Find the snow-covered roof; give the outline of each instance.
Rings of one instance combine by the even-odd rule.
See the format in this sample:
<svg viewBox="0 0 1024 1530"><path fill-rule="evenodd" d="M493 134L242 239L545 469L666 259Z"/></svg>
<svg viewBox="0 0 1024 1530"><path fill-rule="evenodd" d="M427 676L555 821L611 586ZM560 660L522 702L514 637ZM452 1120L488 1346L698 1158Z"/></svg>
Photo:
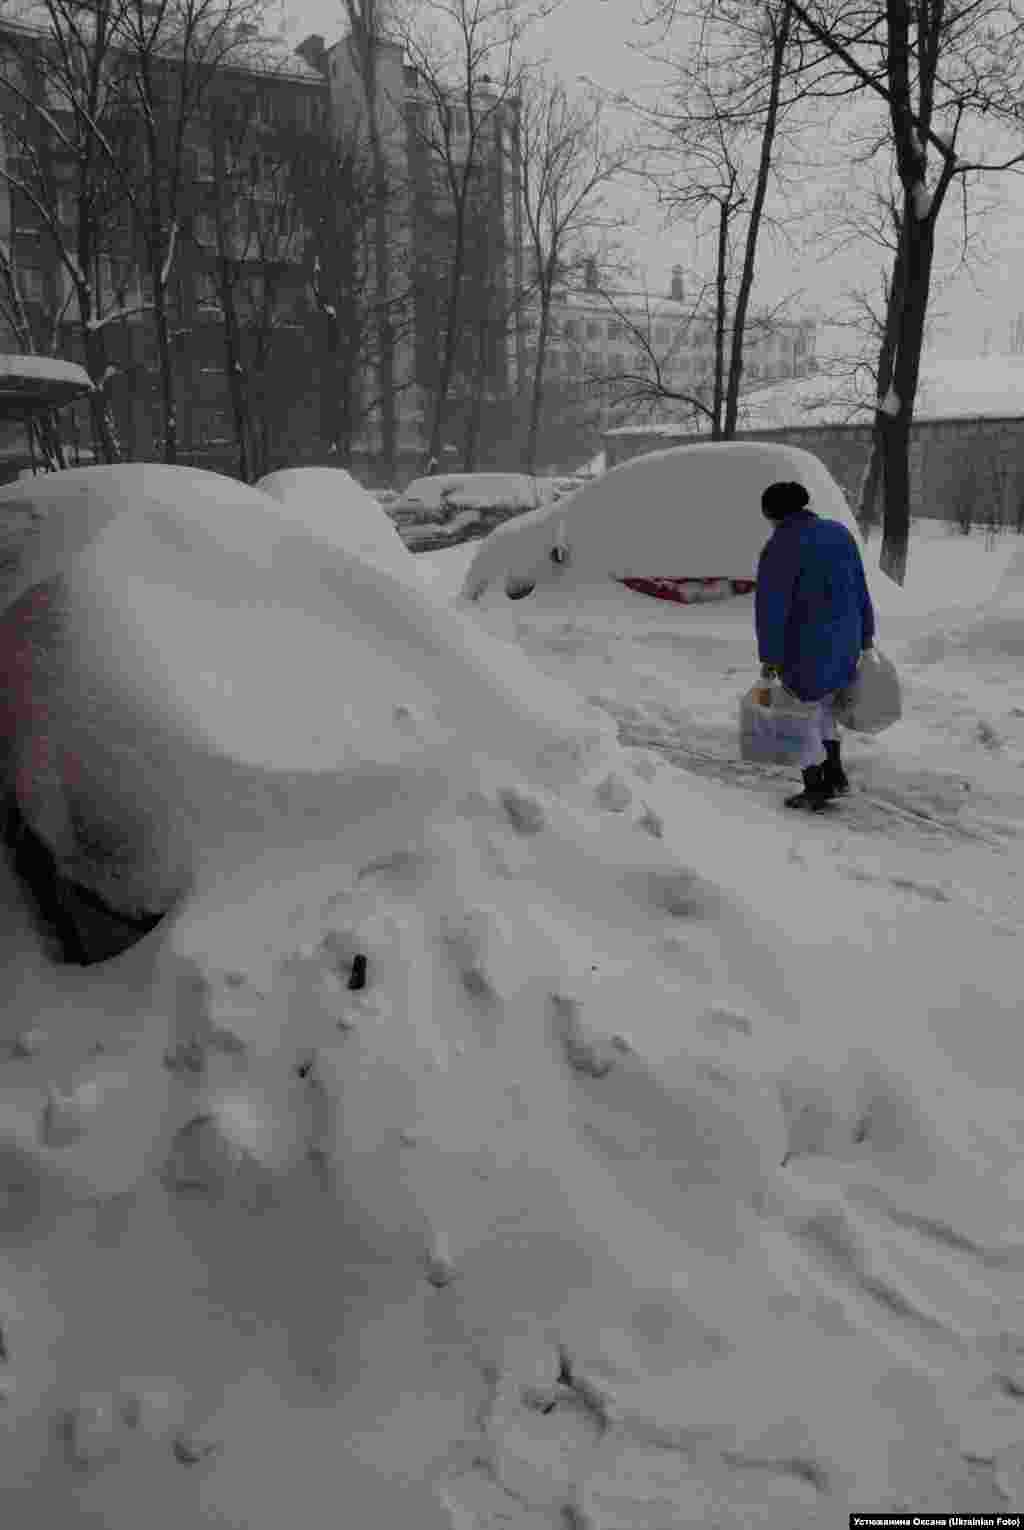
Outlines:
<svg viewBox="0 0 1024 1530"><path fill-rule="evenodd" d="M91 391L92 384L87 372L77 364L58 359L25 354L0 355L0 416L17 416L47 408L60 407Z"/></svg>
<svg viewBox="0 0 1024 1530"><path fill-rule="evenodd" d="M956 418L1024 416L1024 356L996 356L963 360L926 360L922 365L914 413L917 420ZM791 379L740 394L739 430L780 429L811 425L870 424L876 403L868 385L843 378L818 375ZM698 435L707 433L707 423L682 417L679 421L617 426L604 432L606 438L646 436L677 440L681 434Z"/></svg>
<svg viewBox="0 0 1024 1530"><path fill-rule="evenodd" d="M708 311L696 312L692 298L676 299L667 294L628 290L598 290L585 288L556 288L553 294L553 308L560 312L569 310L614 319L618 311L628 319L678 320L699 327L713 328L714 318ZM774 332L812 329L818 321L807 315L792 319L772 319L771 327ZM756 315L748 320L748 330L754 334L760 327Z"/></svg>
<svg viewBox="0 0 1024 1530"><path fill-rule="evenodd" d="M922 365L915 407L915 419L1024 415L1024 357L998 355L964 360L925 360ZM752 391L741 402L741 417L747 428L774 428L811 423L832 424L870 421L875 405L871 391L862 384L856 387L847 379L831 379L820 374Z"/></svg>

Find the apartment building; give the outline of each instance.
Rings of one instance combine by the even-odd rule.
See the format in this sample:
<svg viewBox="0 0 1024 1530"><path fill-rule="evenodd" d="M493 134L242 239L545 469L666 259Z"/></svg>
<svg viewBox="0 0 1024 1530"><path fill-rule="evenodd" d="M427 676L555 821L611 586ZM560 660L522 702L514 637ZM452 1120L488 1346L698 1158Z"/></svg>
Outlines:
<svg viewBox="0 0 1024 1530"><path fill-rule="evenodd" d="M393 193L389 208L390 291L407 296L407 311L396 301L400 338L396 363L400 434L408 440L427 428L429 404L437 385L450 296L452 260L455 246L454 209L445 160L435 147L443 142L457 176L465 175L470 154L463 278L459 297L460 335L452 399L463 401L476 391L493 399L505 394L514 380L516 347L515 296L523 278L518 116L519 99L504 95L483 75L470 98L479 127L472 145L466 89L453 86L445 123L440 122L438 103L395 41L378 45L376 92L379 131ZM366 138L369 108L351 41L347 36L325 51L335 131Z"/></svg>
<svg viewBox="0 0 1024 1530"><path fill-rule="evenodd" d="M695 315L692 304L686 302L681 267L674 268L669 294L655 297L633 291L602 288L594 261L588 263L582 290L556 289L551 314L545 360L545 377L556 383L594 384L624 376L653 380L658 374L665 387L709 399L713 387L716 337L713 318L706 313ZM809 375L815 368L816 320L767 320L752 315L747 324L744 357L744 385ZM538 319L535 306L526 313L525 362L532 372ZM666 404L666 418L678 417L678 405Z"/></svg>
<svg viewBox="0 0 1024 1530"><path fill-rule="evenodd" d="M185 118L173 256L165 298L175 351L177 425L183 460L223 455L234 437L225 354L225 282L229 284L250 395L264 435L282 443L318 434L317 402L309 386L319 371L321 339L309 302L309 248L317 216L306 173L317 144L329 142L329 92L326 77L279 39L263 37L252 26L237 26L217 41L215 64L192 65L202 79L199 103ZM61 138L72 117L70 102L48 82L45 60L56 47L50 15L42 5L23 5L0 14L0 70L17 88L0 88L0 144L6 164L27 183L28 195L0 177L0 226L35 347L86 360L71 265L76 262L80 183L74 156ZM98 210L102 250L89 273L111 378L109 392L121 440L133 456L159 456L161 408L156 338L152 322L153 286L136 218L111 175L109 201ZM153 56L157 97L173 102L181 64L173 35ZM144 147L128 94L116 130L129 133L128 162L143 163ZM259 349L273 336L273 387L261 371ZM110 48L104 69L113 80L125 52ZM5 346L20 351L26 342L6 321ZM68 261L46 225L52 209ZM159 125L164 147L177 124L170 117ZM88 7L81 8L74 26L88 28ZM144 206L146 186L136 181L135 194ZM37 101L35 108L22 103L23 91ZM169 178L171 157L161 167Z"/></svg>

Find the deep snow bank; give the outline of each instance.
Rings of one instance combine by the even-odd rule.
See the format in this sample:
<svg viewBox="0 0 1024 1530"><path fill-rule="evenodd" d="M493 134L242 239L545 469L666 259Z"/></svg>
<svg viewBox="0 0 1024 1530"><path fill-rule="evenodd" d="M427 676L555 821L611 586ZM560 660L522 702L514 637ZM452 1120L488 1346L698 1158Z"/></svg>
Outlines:
<svg viewBox="0 0 1024 1530"><path fill-rule="evenodd" d="M415 577L415 565L393 523L380 503L344 469L306 468L279 470L258 481L255 487L275 500L282 508L281 513L342 551L351 552L401 578Z"/></svg>
<svg viewBox="0 0 1024 1530"><path fill-rule="evenodd" d="M204 1524L271 1530L344 1516L351 1525L456 1530L707 1524L820 1526L855 1505L989 1506L963 1464L951 1398L975 1390L975 1447L1005 1466L991 1432L1008 1393L982 1394L995 1373L1012 1382L1011 1314L993 1311L996 1285L1013 1301L1016 1251L979 1226L979 1273L915 1257L897 1223L954 1159L900 1077L855 1056L839 1090L814 1060L823 1012L802 1013L804 959L820 958L703 874L684 831L658 841L678 784L659 780L596 731L580 756L593 716L516 654L398 580L284 521L252 492L159 475L159 497L106 521L83 492L94 533L67 559L32 564L63 591L60 618L37 632L48 730L84 749L79 805L126 790L93 762L128 770L134 791L187 824L187 893L155 933L114 962L81 973L47 964L5 873L0 880L12 937L0 970L0 1254L0 1315L7 1429L0 1445L0 1505L13 1521L169 1530ZM868 1015L882 1018L892 997L867 964L846 962L818 978L821 998L856 974ZM857 1184L859 1202L792 1173L826 1154ZM72 703L87 681L103 708L99 738ZM729 836L729 810L702 798L703 835ZM337 682L348 661L370 698ZM286 683L321 717L323 743Z"/></svg>
<svg viewBox="0 0 1024 1530"><path fill-rule="evenodd" d="M299 816L313 822L313 796L357 818L398 803L416 779L447 779L450 752L480 753L536 771L572 771L613 732L612 725L562 687L539 677L521 654L467 626L465 617L438 605L418 583L322 539L321 500L311 530L295 522L296 511L230 480L188 470L132 466L69 471L51 489L17 485L0 502L21 515L16 568L10 575L3 658L18 705L8 723L8 774L28 819L81 879L119 907L162 909L186 884L203 840L257 828L272 835L291 802L289 773L321 773L307 785ZM388 771L403 760L410 766L400 783Z"/></svg>

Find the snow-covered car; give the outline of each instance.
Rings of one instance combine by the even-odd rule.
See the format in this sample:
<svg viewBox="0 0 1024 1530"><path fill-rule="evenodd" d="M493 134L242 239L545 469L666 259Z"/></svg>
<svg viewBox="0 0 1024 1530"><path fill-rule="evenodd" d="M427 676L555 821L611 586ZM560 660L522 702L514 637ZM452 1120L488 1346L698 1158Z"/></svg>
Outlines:
<svg viewBox="0 0 1024 1530"><path fill-rule="evenodd" d="M339 468L303 467L276 471L259 480L255 487L275 500L287 516L344 550L355 553L401 577L411 577L414 565L386 510L372 493L366 490L346 471Z"/></svg>
<svg viewBox="0 0 1024 1530"><path fill-rule="evenodd" d="M501 582L510 598L523 598L537 587L563 580L570 565L576 577L595 580L612 578L640 592L686 602L752 593L758 557L770 530L761 513L761 493L776 480L800 480L810 491L812 509L846 524L856 534L856 524L842 491L819 458L808 452L779 442L699 443L646 454L604 473L562 502L543 507L489 533L469 566L461 593L475 601L491 586Z"/></svg>
<svg viewBox="0 0 1024 1530"><path fill-rule="evenodd" d="M401 531L407 546L414 550L435 550L475 537L481 537L506 520L537 509L550 501L539 480L528 474L505 473L433 474L413 481L398 501L388 507L388 511Z"/></svg>
<svg viewBox="0 0 1024 1530"><path fill-rule="evenodd" d="M542 504L551 504L563 499L583 486L585 480L574 475L545 476L537 480Z"/></svg>
<svg viewBox="0 0 1024 1530"><path fill-rule="evenodd" d="M17 840L26 872L42 867L57 925L90 924L71 944L100 940L102 960L140 939L191 885L197 835L226 848L240 836L280 831L289 817L289 772L310 773L309 791L336 824L370 811L396 819L413 804L394 763L437 755L434 783L444 791L453 722L433 692L439 687L482 728L489 707L495 738L508 714L507 689L486 664L487 641L462 616L431 599L411 557L378 505L339 469L279 471L253 487L201 469L135 463L73 470L0 489L0 689L6 709L0 736L0 822ZM570 746L573 730L605 732L581 710L569 726L566 698L522 657L515 663L520 693L534 695L541 751L553 725ZM346 810L348 786L361 801L358 814Z"/></svg>
<svg viewBox="0 0 1024 1530"><path fill-rule="evenodd" d="M511 506L523 511L537 508L543 501L537 480L532 475L509 473L463 473L459 474L437 474L413 480L392 508L398 513L416 512L423 518L423 512L433 512L442 518L454 503L460 507L489 508L496 505Z"/></svg>

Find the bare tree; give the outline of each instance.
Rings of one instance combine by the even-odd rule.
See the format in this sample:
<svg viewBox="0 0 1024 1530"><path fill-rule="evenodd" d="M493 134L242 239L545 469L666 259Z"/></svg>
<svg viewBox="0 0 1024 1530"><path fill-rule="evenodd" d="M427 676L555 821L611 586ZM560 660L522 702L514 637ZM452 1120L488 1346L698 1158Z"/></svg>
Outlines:
<svg viewBox="0 0 1024 1530"><path fill-rule="evenodd" d="M712 391L702 385L702 378L695 387L680 387L670 380L674 374L679 339L673 340L667 349L659 346L656 339L659 314L651 305L650 293L645 293L641 310L613 288L599 284L593 291L594 298L602 303L607 313L621 324L625 343L632 348L632 365L595 371L583 369L583 381L589 387L602 387L616 407L655 406L666 402L682 405L696 426L702 421L713 430L715 409ZM693 326L704 323L709 284L698 287L688 311L678 321L678 335L680 339L692 332Z"/></svg>
<svg viewBox="0 0 1024 1530"><path fill-rule="evenodd" d="M881 567L898 584L905 580L910 511L909 444L930 293L938 218L954 180L982 173L1024 169L1024 149L1019 148L1020 102L1024 88L1024 22L1014 0L860 0L856 3L791 0L793 12L823 51L844 70L853 88L873 94L886 108L889 130L887 141L899 187L899 238L888 289L885 339L880 360L872 452L881 464L885 511ZM1015 132L1018 142L993 158L961 160L956 150L964 120L978 133L981 118ZM936 156L939 171L930 189L927 183L929 151ZM869 504L872 483L869 476L864 503Z"/></svg>
<svg viewBox="0 0 1024 1530"><path fill-rule="evenodd" d="M791 116L808 91L797 81L799 37L795 37L789 0L698 0L692 7L666 0L646 22L664 22L663 42L679 18L687 24L673 55L658 59L676 77L671 102L649 107L633 100L630 108L655 131L646 174L661 203L700 228L709 220L714 252L713 304L716 345L711 427L714 439L730 439L737 429L747 329L761 238L766 228L781 231L786 224L778 212L770 220L766 211L771 183L781 184L779 161L784 126L792 138ZM641 50L653 57L652 43Z"/></svg>
<svg viewBox="0 0 1024 1530"><path fill-rule="evenodd" d="M129 313L129 290L134 284L134 266L123 240L125 201L121 180L134 143L126 103L127 91L116 34L120 18L120 0L101 0L86 9L64 0L45 0L33 24L3 34L3 70L0 79L0 119L8 151L0 170L14 203L26 212L54 253L57 284L50 307L61 323L73 297L84 359L95 387L89 399L95 451L106 462L117 461L121 450L109 396L111 377L106 340L107 326ZM14 266L13 251L7 250L7 266Z"/></svg>
<svg viewBox="0 0 1024 1530"><path fill-rule="evenodd" d="M177 461L178 437L174 351L171 317L170 284L180 235L183 200L187 187L186 145L204 105L206 90L214 74L234 57L257 29L257 0L123 0L116 30L117 41L128 62L142 153L135 159L141 173L129 185L128 192L149 275L163 417L163 457L169 464Z"/></svg>
<svg viewBox="0 0 1024 1530"><path fill-rule="evenodd" d="M366 411L366 371L372 358L368 335L372 317L366 297L372 286L374 181L372 169L366 162L359 142L328 145L307 159L306 195L314 238L309 282L315 306L323 321L326 368L322 383L323 433L328 449L347 468L351 463L354 437Z"/></svg>
<svg viewBox="0 0 1024 1530"><path fill-rule="evenodd" d="M601 193L629 161L630 149L610 144L603 122L603 101L594 91L572 103L563 82L538 74L524 80L520 128L520 152L523 211L528 247L532 261L531 285L538 314L526 452L526 471L535 471L554 289L574 260L582 259L582 245L601 229L621 226L622 218L608 216Z"/></svg>
<svg viewBox="0 0 1024 1530"><path fill-rule="evenodd" d="M390 9L386 0L344 0L349 29L349 43L365 103L365 120L373 180L373 275L380 407L382 463L389 482L394 480L397 459L396 342L393 287L395 208L403 188L395 186L397 167L389 159L383 128L380 70L381 44Z"/></svg>
<svg viewBox="0 0 1024 1530"><path fill-rule="evenodd" d="M216 276L208 283L207 302L214 292L222 326L226 377L237 448L239 475L245 482L269 472L270 417L279 391L270 380L279 332L289 319L312 230L316 164L330 149L323 137L310 130L279 126L271 141L262 130L258 105L262 75L250 82L240 80L214 98L206 115L213 172L204 210L192 224L204 234L196 243L212 246ZM337 187L315 186L321 195Z"/></svg>
<svg viewBox="0 0 1024 1530"><path fill-rule="evenodd" d="M520 74L518 50L527 27L554 8L548 4L529 14L519 0L425 0L400 26L401 39L416 75L420 97L412 116L413 175L422 181L417 219L420 229L430 228L435 248L419 260L420 275L429 282L430 269L443 271L444 290L435 294L440 308L438 334L418 335L422 363L430 364L432 395L429 456L440 459L451 393L467 328L472 332L477 317L466 310L487 298L487 292L470 292L467 281L471 230L477 220L491 223L504 213L499 187L503 163L509 151L509 133L519 109ZM466 372L471 379L476 370L471 360ZM421 331L426 304L420 302Z"/></svg>

